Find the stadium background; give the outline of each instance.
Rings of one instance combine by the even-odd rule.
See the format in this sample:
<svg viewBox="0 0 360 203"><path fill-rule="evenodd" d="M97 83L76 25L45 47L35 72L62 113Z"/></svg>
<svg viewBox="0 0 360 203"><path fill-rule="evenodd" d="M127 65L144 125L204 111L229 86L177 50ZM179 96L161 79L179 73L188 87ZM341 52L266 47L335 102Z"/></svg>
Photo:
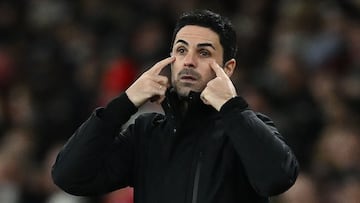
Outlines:
<svg viewBox="0 0 360 203"><path fill-rule="evenodd" d="M156 62L168 55L171 35L175 20L182 11L198 8L207 8L230 17L238 33L239 52L237 57L238 67L232 78L240 94L247 99L253 109L264 113L272 117L280 131L294 150L300 162L301 172L297 182L289 191L271 199L275 203L360 203L360 50L360 0L251 0L218 0L214 1L194 0L127 0L123 1L107 0L1 0L0 8L0 203L131 203L131 187L101 197L81 198L67 195L54 186L50 177L51 165L59 148L95 107L103 105L126 88L137 76ZM149 104L139 112L151 110L161 111L158 106Z"/></svg>

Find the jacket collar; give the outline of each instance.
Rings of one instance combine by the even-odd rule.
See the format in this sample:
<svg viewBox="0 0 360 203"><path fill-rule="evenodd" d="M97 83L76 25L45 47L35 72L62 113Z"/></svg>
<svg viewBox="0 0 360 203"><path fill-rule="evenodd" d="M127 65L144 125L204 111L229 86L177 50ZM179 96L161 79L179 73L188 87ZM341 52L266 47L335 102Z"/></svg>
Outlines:
<svg viewBox="0 0 360 203"><path fill-rule="evenodd" d="M204 104L202 100L200 98L200 92L196 92L192 91L189 93L188 97L184 98L180 98L174 88L169 88L166 93L166 97L164 101L162 102L162 106L164 110L166 116L179 121L184 119L182 118L191 118L191 120L196 119L208 118L213 115L218 115L216 109L209 105ZM188 104L187 112L184 112L181 107L182 102L187 102Z"/></svg>

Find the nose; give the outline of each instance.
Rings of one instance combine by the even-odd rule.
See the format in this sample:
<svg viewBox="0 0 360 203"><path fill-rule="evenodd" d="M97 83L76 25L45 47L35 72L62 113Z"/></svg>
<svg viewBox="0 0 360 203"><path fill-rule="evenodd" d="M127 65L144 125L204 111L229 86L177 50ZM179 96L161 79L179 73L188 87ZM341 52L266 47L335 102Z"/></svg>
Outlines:
<svg viewBox="0 0 360 203"><path fill-rule="evenodd" d="M185 55L184 60L184 66L193 68L196 67L196 61L195 54L191 51L190 51Z"/></svg>

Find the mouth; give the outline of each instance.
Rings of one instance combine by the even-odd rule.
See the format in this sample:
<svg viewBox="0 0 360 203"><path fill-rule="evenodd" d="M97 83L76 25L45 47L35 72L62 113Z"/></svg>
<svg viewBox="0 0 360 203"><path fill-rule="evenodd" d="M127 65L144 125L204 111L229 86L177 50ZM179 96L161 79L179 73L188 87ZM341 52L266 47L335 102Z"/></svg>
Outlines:
<svg viewBox="0 0 360 203"><path fill-rule="evenodd" d="M180 78L180 82L187 84L193 84L197 82L198 78L192 75L182 75Z"/></svg>
<svg viewBox="0 0 360 203"><path fill-rule="evenodd" d="M189 75L184 75L180 77L181 80L186 81L196 81L197 80L196 77Z"/></svg>
<svg viewBox="0 0 360 203"><path fill-rule="evenodd" d="M195 83L201 79L201 75L199 73L192 69L191 69L186 68L181 71L180 71L178 75L179 77L179 81L186 84L191 85Z"/></svg>

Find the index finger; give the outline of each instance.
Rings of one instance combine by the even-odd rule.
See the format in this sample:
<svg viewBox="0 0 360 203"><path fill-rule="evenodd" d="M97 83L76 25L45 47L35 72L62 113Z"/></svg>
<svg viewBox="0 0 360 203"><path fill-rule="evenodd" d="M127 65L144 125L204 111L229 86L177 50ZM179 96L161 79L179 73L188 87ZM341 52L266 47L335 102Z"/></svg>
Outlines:
<svg viewBox="0 0 360 203"><path fill-rule="evenodd" d="M210 66L215 73L217 77L228 77L226 73L225 72L222 67L221 67L214 61L213 60L210 64Z"/></svg>
<svg viewBox="0 0 360 203"><path fill-rule="evenodd" d="M175 57L171 56L169 57L164 59L158 62L152 67L147 71L151 73L153 73L151 74L158 75L161 71L161 70L165 68L166 66L175 61Z"/></svg>

